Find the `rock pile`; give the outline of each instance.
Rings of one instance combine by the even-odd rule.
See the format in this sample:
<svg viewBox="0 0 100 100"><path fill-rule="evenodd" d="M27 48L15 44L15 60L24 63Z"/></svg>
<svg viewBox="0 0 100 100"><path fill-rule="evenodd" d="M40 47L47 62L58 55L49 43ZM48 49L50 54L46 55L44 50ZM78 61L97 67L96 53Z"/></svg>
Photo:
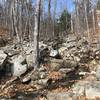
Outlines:
<svg viewBox="0 0 100 100"><path fill-rule="evenodd" d="M63 98L63 100L67 100L64 98L71 98L69 97L73 96L73 98L81 95L85 95L89 98L92 93L89 91L96 91L92 98L94 98L98 96L99 95L98 91L100 91L99 88L93 88L98 86L93 86L93 84L91 81L91 85L89 82L83 83L85 84L75 83L79 81L77 80L83 79L90 76L92 76L95 78L92 80L96 80L96 83L100 78L100 61L99 63L100 57L100 50L99 52L98 48L91 48L91 47L88 43L85 38L78 40L77 39L75 36L69 35L64 41L64 43L60 44L59 48L55 48L51 45L47 45L42 42L39 43L39 56L40 56L39 60L40 66L38 69L39 70L30 70L33 69L33 56L32 56L34 52L33 49L34 45L30 43L26 42L25 42L22 44L17 44L1 48L0 53L0 71L5 70L10 70L11 74L14 76L19 78L21 84L26 84L30 85L30 87L34 85L36 88L36 90L45 89L43 90L47 89L51 94L52 95L56 95L54 94L52 94L49 90L51 90L58 87L71 87L73 91L74 92L69 93L68 91L63 93L63 95L57 93L55 98ZM53 96L51 99L50 94L47 94L48 100L54 100ZM95 64L94 65L94 60L97 63ZM91 68L94 67L93 69ZM89 85L86 84L88 83ZM73 86L74 83L74 88ZM61 99L56 99L59 100Z"/></svg>

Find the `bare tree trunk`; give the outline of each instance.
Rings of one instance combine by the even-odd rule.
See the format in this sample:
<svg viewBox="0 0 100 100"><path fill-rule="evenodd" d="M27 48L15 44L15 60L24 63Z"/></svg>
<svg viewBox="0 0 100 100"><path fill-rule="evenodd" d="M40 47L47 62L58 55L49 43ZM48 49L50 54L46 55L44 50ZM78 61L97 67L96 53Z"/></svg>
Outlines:
<svg viewBox="0 0 100 100"><path fill-rule="evenodd" d="M75 15L76 13L75 18L75 35L76 35L78 39L82 36L80 36L80 31L79 18L79 7L78 0L75 0L75 5L76 3L75 10L76 11Z"/></svg>
<svg viewBox="0 0 100 100"><path fill-rule="evenodd" d="M73 25L73 14L71 12L71 32L73 33L74 32Z"/></svg>
<svg viewBox="0 0 100 100"><path fill-rule="evenodd" d="M34 30L34 50L33 61L34 67L36 70L39 64L39 36L40 22L40 12L41 0L37 0L37 2L35 12L35 18L34 16L35 20L34 18L35 23Z"/></svg>
<svg viewBox="0 0 100 100"><path fill-rule="evenodd" d="M20 5L19 14L18 18L19 16L19 24L18 28L19 26L19 31L20 41L18 41L22 43L23 40L22 39L23 36L22 31L22 1L19 1Z"/></svg>
<svg viewBox="0 0 100 100"><path fill-rule="evenodd" d="M88 20L87 9L86 2L84 2L85 14L86 26L87 26L88 38L90 41L90 33Z"/></svg>
<svg viewBox="0 0 100 100"><path fill-rule="evenodd" d="M50 32L51 34L51 0L48 0L48 16L47 27L47 31L46 32L48 38L49 36L50 40L52 38Z"/></svg>
<svg viewBox="0 0 100 100"><path fill-rule="evenodd" d="M54 10L53 23L53 37L56 37L57 39L56 35L57 37L57 34L55 34L55 22L56 10L57 4L57 0L54 0Z"/></svg>
<svg viewBox="0 0 100 100"><path fill-rule="evenodd" d="M93 8L92 12L93 20L93 33L94 35L96 30L95 19L95 13Z"/></svg>

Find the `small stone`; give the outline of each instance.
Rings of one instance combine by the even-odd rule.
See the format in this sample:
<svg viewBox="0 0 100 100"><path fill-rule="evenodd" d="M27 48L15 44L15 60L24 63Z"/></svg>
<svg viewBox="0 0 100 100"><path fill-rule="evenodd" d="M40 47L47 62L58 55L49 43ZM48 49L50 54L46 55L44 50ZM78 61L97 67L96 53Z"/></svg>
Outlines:
<svg viewBox="0 0 100 100"><path fill-rule="evenodd" d="M56 50L51 50L50 53L50 57L54 57L58 56L58 51Z"/></svg>
<svg viewBox="0 0 100 100"><path fill-rule="evenodd" d="M22 81L22 83L26 83L30 81L31 81L31 77L25 77Z"/></svg>
<svg viewBox="0 0 100 100"><path fill-rule="evenodd" d="M39 75L40 79L42 79L46 78L47 74L46 72L40 72Z"/></svg>

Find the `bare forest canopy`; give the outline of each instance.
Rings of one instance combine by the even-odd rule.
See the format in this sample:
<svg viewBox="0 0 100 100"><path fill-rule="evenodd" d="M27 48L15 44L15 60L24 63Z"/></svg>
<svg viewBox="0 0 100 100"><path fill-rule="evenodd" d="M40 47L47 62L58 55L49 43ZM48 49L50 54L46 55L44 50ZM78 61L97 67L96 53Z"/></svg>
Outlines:
<svg viewBox="0 0 100 100"><path fill-rule="evenodd" d="M100 7L100 1L98 0L41 0L40 17L40 39L46 39L44 40L53 39L57 36L61 38L66 35L70 33L74 33L78 36L80 37L84 35L87 35L92 32L93 33L94 33L96 26L96 13L95 13L98 8L99 11ZM9 33L9 38L11 38L16 37L18 41L22 41L26 39L32 41L33 39L34 23L35 8L36 4L36 0L0 0L0 27L2 27L7 28L7 29ZM71 5L69 6L68 7L68 2L71 2ZM71 11L71 13L69 9L73 9ZM94 21L94 25L93 23ZM85 33L87 34L84 34Z"/></svg>

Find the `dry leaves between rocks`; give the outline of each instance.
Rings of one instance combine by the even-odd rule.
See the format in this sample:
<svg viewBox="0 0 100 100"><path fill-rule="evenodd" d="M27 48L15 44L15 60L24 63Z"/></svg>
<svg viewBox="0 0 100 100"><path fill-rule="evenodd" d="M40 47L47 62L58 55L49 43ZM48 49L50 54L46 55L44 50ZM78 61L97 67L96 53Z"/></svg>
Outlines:
<svg viewBox="0 0 100 100"><path fill-rule="evenodd" d="M18 84L16 85L16 89L17 91L26 92L31 92L35 90L37 88L33 85L29 85L23 84Z"/></svg>
<svg viewBox="0 0 100 100"><path fill-rule="evenodd" d="M55 80L53 81L60 79L61 79L62 75L60 72L52 71L54 72L49 72L48 77L50 79Z"/></svg>

